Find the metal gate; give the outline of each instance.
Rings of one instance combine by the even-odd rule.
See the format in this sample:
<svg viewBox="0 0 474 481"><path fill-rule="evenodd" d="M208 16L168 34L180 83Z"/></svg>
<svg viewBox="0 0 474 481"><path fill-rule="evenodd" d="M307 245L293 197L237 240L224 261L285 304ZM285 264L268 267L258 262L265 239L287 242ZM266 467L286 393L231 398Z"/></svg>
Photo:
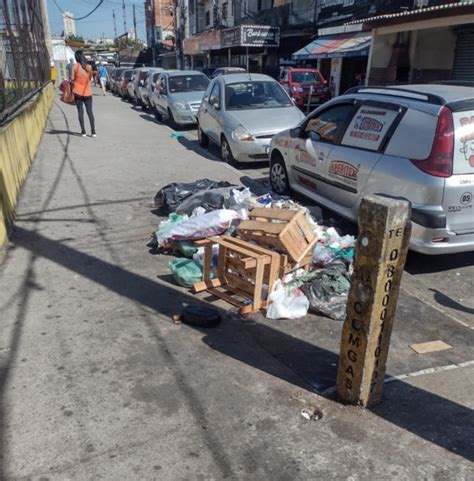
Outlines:
<svg viewBox="0 0 474 481"><path fill-rule="evenodd" d="M46 84L50 79L50 65L49 54L46 46L43 22L43 14L40 0L0 0L0 123L15 111L18 107Z"/></svg>
<svg viewBox="0 0 474 481"><path fill-rule="evenodd" d="M454 63L452 73L452 80L463 81L470 81L474 82L474 28L470 29L459 29L457 32L457 38Z"/></svg>

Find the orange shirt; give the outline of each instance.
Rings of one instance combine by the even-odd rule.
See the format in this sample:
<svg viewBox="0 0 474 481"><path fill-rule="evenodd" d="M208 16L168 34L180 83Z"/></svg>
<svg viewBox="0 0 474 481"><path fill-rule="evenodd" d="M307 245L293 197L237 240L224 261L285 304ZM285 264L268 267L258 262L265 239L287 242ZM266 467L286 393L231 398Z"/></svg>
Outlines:
<svg viewBox="0 0 474 481"><path fill-rule="evenodd" d="M92 69L90 65L86 65L86 71L82 68L80 64L76 63L74 66L74 78L73 93L77 95L87 97L92 95L90 83L91 78L92 74Z"/></svg>

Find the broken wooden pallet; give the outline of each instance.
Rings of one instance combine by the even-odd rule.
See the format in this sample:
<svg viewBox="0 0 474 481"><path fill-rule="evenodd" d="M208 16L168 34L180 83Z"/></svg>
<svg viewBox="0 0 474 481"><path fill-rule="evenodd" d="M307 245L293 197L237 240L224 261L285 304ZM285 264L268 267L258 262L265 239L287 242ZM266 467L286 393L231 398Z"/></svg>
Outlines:
<svg viewBox="0 0 474 481"><path fill-rule="evenodd" d="M268 247L288 256L294 262L300 262L309 254L317 241L317 238L306 219L304 211L262 208L255 208L249 214L249 220L241 222L237 229L239 236L243 239L249 241L254 241L259 245Z"/></svg>
<svg viewBox="0 0 474 481"><path fill-rule="evenodd" d="M231 236L222 236L196 241L195 245L204 247L203 280L193 285L194 292L206 291L215 296L239 308L242 314L252 313L266 306L266 300L279 276L281 261L279 254L262 247ZM217 244L219 248L217 271L217 277L211 280L212 248L213 244Z"/></svg>

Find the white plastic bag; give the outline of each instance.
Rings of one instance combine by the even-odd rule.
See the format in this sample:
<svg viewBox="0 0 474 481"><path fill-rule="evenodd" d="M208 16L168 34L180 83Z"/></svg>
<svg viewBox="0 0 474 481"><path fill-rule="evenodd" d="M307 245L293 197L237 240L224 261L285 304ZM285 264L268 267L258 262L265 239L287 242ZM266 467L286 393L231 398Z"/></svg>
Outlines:
<svg viewBox="0 0 474 481"><path fill-rule="evenodd" d="M287 289L278 279L272 292L268 297L270 304L268 308L267 307L266 317L272 319L296 319L304 316L307 314L309 307L309 301L307 298L299 288L293 288Z"/></svg>
<svg viewBox="0 0 474 481"><path fill-rule="evenodd" d="M161 223L156 234L157 241L160 246L165 247L170 241L177 240L183 240L188 239L190 240L201 239L221 234L231 227L232 221L240 217L234 210L220 209L173 223L170 225L166 223L166 229L163 228Z"/></svg>

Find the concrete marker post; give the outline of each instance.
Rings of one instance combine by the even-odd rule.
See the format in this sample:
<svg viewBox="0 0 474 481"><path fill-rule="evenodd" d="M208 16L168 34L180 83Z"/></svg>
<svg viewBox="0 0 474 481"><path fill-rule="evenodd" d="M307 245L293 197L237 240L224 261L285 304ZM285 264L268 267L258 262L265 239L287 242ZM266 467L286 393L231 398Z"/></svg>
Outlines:
<svg viewBox="0 0 474 481"><path fill-rule="evenodd" d="M373 195L363 198L359 211L359 235L357 244L351 288L349 294L347 308L347 316L343 326L337 380L337 391L341 399L347 403L370 407L380 402L381 398L391 335L401 280L406 259L411 231L411 207L408 201Z"/></svg>

